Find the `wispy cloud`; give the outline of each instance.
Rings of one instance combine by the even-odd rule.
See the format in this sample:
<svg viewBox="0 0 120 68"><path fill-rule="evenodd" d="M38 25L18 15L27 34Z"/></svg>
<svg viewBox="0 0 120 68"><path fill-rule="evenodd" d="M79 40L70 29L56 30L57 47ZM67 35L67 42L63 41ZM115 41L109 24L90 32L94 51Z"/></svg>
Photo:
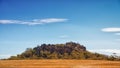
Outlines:
<svg viewBox="0 0 120 68"><path fill-rule="evenodd" d="M0 20L0 24L22 24L31 25L44 24L51 23L64 22L68 20L69 19L59 18L48 18L46 19L34 19L30 21L26 21L16 20Z"/></svg>
<svg viewBox="0 0 120 68"><path fill-rule="evenodd" d="M92 49L94 50L90 50L88 51L95 52L105 54L110 55L114 53L115 53L120 56L120 49Z"/></svg>
<svg viewBox="0 0 120 68"><path fill-rule="evenodd" d="M120 32L120 28L119 28L113 27L115 28L105 28L101 29L101 31L106 32Z"/></svg>
<svg viewBox="0 0 120 68"><path fill-rule="evenodd" d="M66 35L62 35L58 37L63 39L64 38L68 38L70 36Z"/></svg>

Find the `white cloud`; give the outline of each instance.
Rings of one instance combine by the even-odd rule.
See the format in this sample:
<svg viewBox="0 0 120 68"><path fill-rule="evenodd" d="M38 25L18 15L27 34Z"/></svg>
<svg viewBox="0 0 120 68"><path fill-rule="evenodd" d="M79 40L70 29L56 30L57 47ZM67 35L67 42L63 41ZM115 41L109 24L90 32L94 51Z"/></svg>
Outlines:
<svg viewBox="0 0 120 68"><path fill-rule="evenodd" d="M10 57L11 56L13 55L4 54L6 55L1 54L0 57L0 59L5 59Z"/></svg>
<svg viewBox="0 0 120 68"><path fill-rule="evenodd" d="M105 32L120 32L120 28L103 28L102 31Z"/></svg>
<svg viewBox="0 0 120 68"><path fill-rule="evenodd" d="M68 20L66 19L60 19L54 18L51 18L47 19L37 20L35 21L39 21L44 23L48 23L57 22L63 22Z"/></svg>
<svg viewBox="0 0 120 68"><path fill-rule="evenodd" d="M88 51L100 53L104 54L111 55L114 53L117 53L115 54L120 56L120 49L92 49L94 50L90 50Z"/></svg>
<svg viewBox="0 0 120 68"><path fill-rule="evenodd" d="M62 35L58 37L63 39L64 38L68 38L70 36L66 35Z"/></svg>
<svg viewBox="0 0 120 68"><path fill-rule="evenodd" d="M13 20L0 20L0 24L8 24L19 23L21 21Z"/></svg>
<svg viewBox="0 0 120 68"><path fill-rule="evenodd" d="M0 20L0 24L20 24L33 25L42 24L51 23L64 22L68 20L69 19L57 18L48 18L46 19L35 19L30 21L26 21L16 20Z"/></svg>

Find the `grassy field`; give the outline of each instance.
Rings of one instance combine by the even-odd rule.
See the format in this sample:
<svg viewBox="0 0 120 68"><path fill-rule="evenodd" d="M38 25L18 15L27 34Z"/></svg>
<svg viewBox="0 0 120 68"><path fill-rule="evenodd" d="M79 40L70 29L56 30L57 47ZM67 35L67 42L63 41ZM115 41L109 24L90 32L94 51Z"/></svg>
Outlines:
<svg viewBox="0 0 120 68"><path fill-rule="evenodd" d="M98 60L0 60L0 68L120 68L120 61L112 61Z"/></svg>

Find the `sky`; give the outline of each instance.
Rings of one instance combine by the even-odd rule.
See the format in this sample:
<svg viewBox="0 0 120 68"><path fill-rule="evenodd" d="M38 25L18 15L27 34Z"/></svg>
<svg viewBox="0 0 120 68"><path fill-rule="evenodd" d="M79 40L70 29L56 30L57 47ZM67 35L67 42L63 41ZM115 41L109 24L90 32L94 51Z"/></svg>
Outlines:
<svg viewBox="0 0 120 68"><path fill-rule="evenodd" d="M116 53L116 54L120 55L120 0L0 0L0 58L6 58L12 55L20 54L20 53L24 52L26 48L32 48L44 43L48 44L48 43L52 44L61 43L65 43L71 41L79 43L85 46L86 46L87 50L94 52L96 52L108 54Z"/></svg>

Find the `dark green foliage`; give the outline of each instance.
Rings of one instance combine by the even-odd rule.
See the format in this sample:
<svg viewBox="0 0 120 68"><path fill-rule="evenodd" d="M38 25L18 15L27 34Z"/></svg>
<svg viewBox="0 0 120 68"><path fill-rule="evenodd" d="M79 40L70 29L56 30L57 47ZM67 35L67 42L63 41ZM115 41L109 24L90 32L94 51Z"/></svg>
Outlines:
<svg viewBox="0 0 120 68"><path fill-rule="evenodd" d="M34 47L33 49L31 48L27 48L26 51L19 55L15 56L12 56L8 59L87 59L102 60L107 60L105 59L110 60L115 60L116 58L112 56L113 57L108 57L108 56L96 53L92 53L86 50L86 46L85 48L84 46L77 43L72 42L68 42L65 44L43 44L40 46Z"/></svg>

